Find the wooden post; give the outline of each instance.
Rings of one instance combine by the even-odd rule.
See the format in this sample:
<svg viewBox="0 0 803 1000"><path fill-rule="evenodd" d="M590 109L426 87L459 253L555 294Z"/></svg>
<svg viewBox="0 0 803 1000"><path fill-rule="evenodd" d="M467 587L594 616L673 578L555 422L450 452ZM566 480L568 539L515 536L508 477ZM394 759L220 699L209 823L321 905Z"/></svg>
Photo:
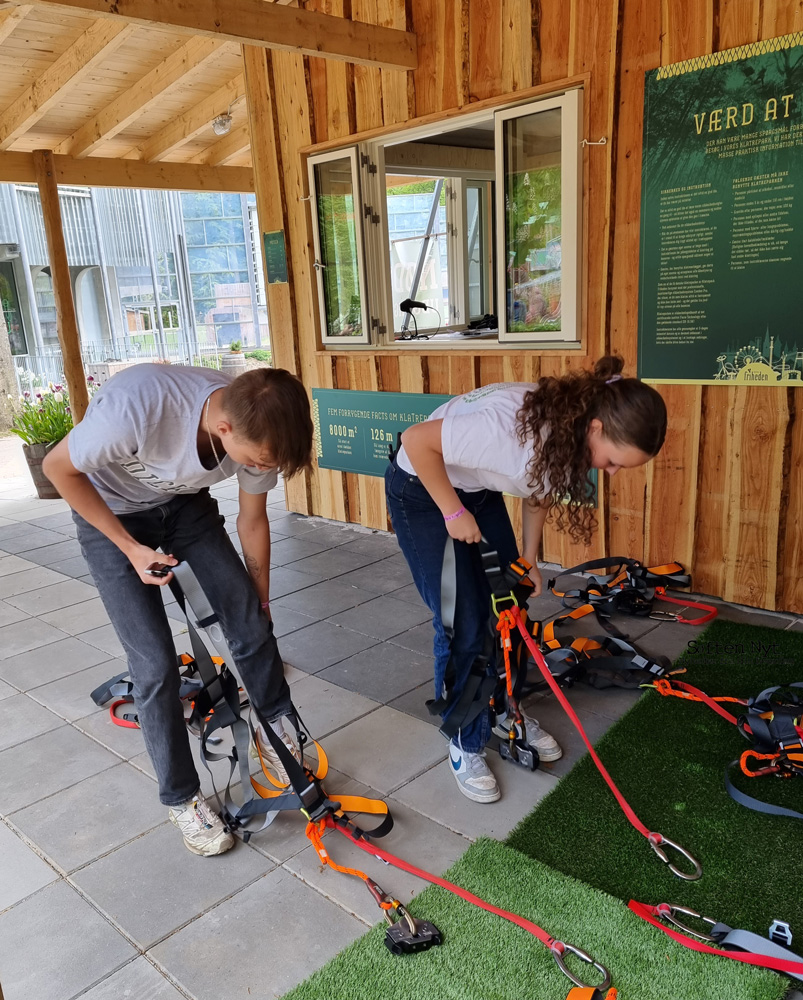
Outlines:
<svg viewBox="0 0 803 1000"><path fill-rule="evenodd" d="M63 363L74 423L80 422L86 411L88 404L87 382L80 351L80 339L73 297L58 196L58 190L51 150L35 150L33 154L34 167L41 200L45 230L48 246L56 309L58 335L63 357Z"/></svg>

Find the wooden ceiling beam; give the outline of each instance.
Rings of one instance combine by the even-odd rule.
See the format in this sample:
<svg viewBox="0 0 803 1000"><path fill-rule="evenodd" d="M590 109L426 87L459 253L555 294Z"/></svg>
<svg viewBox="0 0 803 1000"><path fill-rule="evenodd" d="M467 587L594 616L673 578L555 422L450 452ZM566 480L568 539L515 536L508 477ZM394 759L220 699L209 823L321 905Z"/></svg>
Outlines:
<svg viewBox="0 0 803 1000"><path fill-rule="evenodd" d="M99 63L110 56L137 28L130 24L99 19L95 22L53 63L42 74L27 90L0 114L0 150L8 149L16 139L30 129L58 100L63 90L70 85L76 84L94 70Z"/></svg>
<svg viewBox="0 0 803 1000"><path fill-rule="evenodd" d="M0 44L8 38L19 24L32 9L32 5L26 5L22 5L8 8L0 11Z"/></svg>
<svg viewBox="0 0 803 1000"><path fill-rule="evenodd" d="M135 160L94 157L79 159L63 156L52 156L57 183L84 186L173 190L214 191L246 193L254 190L253 170L248 167L215 167L203 164L166 163L150 164ZM15 183L34 183L37 179L34 167L33 154L20 152L0 152L0 182Z"/></svg>
<svg viewBox="0 0 803 1000"><path fill-rule="evenodd" d="M250 147L250 129L247 123L235 128L204 151L192 158L189 162L194 163L206 164L212 166L221 166Z"/></svg>
<svg viewBox="0 0 803 1000"><path fill-rule="evenodd" d="M205 130L211 130L211 122L216 116L225 112L236 101L245 95L245 84L243 75L239 74L205 99L177 117L161 130L127 153L136 155L140 159L151 162L162 160L175 150Z"/></svg>
<svg viewBox="0 0 803 1000"><path fill-rule="evenodd" d="M79 158L91 155L105 142L112 138L137 118L148 105L162 96L172 87L181 82L190 83L188 75L199 69L205 61L229 43L220 39L204 38L191 38L87 122L71 136L54 147L54 152Z"/></svg>
<svg viewBox="0 0 803 1000"><path fill-rule="evenodd" d="M67 9L149 26L165 28L234 41L240 43L396 70L413 70L417 68L416 38L413 33L259 0L117 0L40 0L39 6L62 10Z"/></svg>

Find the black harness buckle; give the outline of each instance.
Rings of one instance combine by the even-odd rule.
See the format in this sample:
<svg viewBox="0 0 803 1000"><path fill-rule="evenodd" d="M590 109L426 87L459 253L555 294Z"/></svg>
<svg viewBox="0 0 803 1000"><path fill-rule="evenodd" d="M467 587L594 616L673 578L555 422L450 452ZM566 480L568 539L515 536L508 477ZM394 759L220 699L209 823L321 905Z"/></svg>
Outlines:
<svg viewBox="0 0 803 1000"><path fill-rule="evenodd" d="M442 936L438 928L430 922L413 918L400 902L396 902L394 908L399 918L394 922L387 909L384 916L390 925L387 929L385 939L386 946L394 955L412 954L428 950L432 947L442 944Z"/></svg>

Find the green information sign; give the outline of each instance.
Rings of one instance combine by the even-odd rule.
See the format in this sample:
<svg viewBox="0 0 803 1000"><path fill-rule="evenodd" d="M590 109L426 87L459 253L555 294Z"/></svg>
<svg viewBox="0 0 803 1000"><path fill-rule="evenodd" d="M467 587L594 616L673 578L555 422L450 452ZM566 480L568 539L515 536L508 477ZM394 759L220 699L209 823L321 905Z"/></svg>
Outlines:
<svg viewBox="0 0 803 1000"><path fill-rule="evenodd" d="M803 220L803 34L794 34L664 67L646 74L642 182L639 330L639 375L653 382L763 385L800 384L803 377Z"/></svg>
<svg viewBox="0 0 803 1000"><path fill-rule="evenodd" d="M288 281L286 253L284 232L280 230L274 232L264 233L263 237L267 272L267 279L269 284Z"/></svg>
<svg viewBox="0 0 803 1000"><path fill-rule="evenodd" d="M383 477L388 463L389 446L395 446L398 434L413 424L426 420L433 411L452 397L445 395L379 392L326 389L312 389L314 419L318 465L323 468Z"/></svg>

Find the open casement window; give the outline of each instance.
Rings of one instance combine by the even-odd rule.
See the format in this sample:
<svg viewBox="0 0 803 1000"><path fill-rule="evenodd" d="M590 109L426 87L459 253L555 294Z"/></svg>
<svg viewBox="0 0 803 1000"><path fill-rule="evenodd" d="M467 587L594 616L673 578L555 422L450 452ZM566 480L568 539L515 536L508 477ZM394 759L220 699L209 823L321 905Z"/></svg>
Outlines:
<svg viewBox="0 0 803 1000"><path fill-rule="evenodd" d="M310 157L308 164L313 216L316 223L313 227L315 258L321 319L322 342L329 345L366 344L370 343L370 327L365 282L363 234L363 209L356 147Z"/></svg>
<svg viewBox="0 0 803 1000"><path fill-rule="evenodd" d="M496 193L496 259L500 341L531 342L580 341L581 148L580 143L581 91L570 91L562 96L495 113Z"/></svg>

